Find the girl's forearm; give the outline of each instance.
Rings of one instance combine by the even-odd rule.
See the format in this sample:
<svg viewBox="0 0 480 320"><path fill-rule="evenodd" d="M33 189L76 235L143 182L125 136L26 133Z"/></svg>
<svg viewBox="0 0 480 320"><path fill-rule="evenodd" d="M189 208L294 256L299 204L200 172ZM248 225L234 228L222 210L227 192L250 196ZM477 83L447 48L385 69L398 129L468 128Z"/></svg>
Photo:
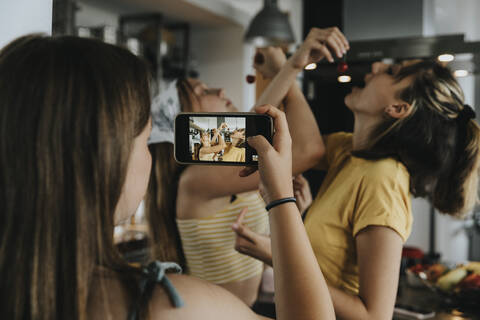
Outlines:
<svg viewBox="0 0 480 320"><path fill-rule="evenodd" d="M264 91L258 100L255 106L270 104L276 107L280 104L285 97L289 91L291 87L295 82L297 74L301 71L293 67L287 62L277 74L270 83Z"/></svg>
<svg viewBox="0 0 480 320"><path fill-rule="evenodd" d="M269 84L255 105L270 104L276 106L285 100L285 112L289 126L292 139L293 165L292 169L294 174L302 173L316 165L324 155L325 147L316 121L310 107L296 81L296 77L301 70L294 68L288 61Z"/></svg>
<svg viewBox="0 0 480 320"><path fill-rule="evenodd" d="M276 299L277 318L281 320L286 319L335 319L335 315L328 289L312 249L297 208L294 203L288 203L276 207L270 210L270 219L271 233Z"/></svg>
<svg viewBox="0 0 480 320"><path fill-rule="evenodd" d="M318 125L310 107L301 90L296 82L290 89L285 99L285 113L290 130L290 134L292 138L292 155L293 159L292 164L292 170L294 175L305 171L316 165L325 154L325 147Z"/></svg>

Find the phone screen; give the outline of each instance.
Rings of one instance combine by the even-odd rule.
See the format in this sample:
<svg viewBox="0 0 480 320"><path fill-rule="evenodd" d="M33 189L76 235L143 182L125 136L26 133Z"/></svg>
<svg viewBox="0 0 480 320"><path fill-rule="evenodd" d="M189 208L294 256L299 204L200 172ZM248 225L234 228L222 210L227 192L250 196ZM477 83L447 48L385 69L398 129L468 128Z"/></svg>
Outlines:
<svg viewBox="0 0 480 320"><path fill-rule="evenodd" d="M183 113L176 117L175 128L175 156L178 162L185 163L210 164L239 165L255 165L258 161L258 156L255 150L246 144L246 137L255 135L262 134L271 142L272 128L272 122L269 116L253 114L254 113L222 113L218 114L208 113Z"/></svg>

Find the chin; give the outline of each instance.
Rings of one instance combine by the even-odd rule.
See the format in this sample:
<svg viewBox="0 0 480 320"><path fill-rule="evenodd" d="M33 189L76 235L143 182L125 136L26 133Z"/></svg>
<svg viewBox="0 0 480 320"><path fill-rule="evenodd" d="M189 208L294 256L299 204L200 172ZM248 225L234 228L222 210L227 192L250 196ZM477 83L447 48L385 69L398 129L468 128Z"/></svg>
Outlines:
<svg viewBox="0 0 480 320"><path fill-rule="evenodd" d="M344 99L344 102L348 109L352 110L352 100L351 93L349 94L347 94Z"/></svg>

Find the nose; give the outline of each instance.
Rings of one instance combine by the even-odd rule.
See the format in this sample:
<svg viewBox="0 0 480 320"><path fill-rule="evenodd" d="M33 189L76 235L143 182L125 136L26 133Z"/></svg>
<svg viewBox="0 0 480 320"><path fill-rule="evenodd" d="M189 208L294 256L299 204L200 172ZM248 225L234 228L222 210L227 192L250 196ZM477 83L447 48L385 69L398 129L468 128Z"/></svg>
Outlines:
<svg viewBox="0 0 480 320"><path fill-rule="evenodd" d="M371 72L366 74L364 78L365 83L366 83L375 75L384 72L387 67L388 69L388 65L382 62L375 62L371 64Z"/></svg>

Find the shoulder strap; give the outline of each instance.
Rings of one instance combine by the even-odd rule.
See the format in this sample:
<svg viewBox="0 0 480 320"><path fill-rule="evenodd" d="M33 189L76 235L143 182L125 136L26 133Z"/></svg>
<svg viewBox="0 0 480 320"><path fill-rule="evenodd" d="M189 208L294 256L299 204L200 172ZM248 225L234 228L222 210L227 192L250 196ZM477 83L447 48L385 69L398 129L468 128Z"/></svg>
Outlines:
<svg viewBox="0 0 480 320"><path fill-rule="evenodd" d="M165 288L172 304L176 308L184 307L184 302L176 289L168 278L166 274L165 275L166 270L172 270L176 273L181 273L182 269L178 264L171 262L164 262L154 261L142 269L142 277L139 282L140 296L139 302L150 300L149 299L155 284L159 283ZM139 303L133 305L129 314L128 320L134 320L138 319L139 313Z"/></svg>

